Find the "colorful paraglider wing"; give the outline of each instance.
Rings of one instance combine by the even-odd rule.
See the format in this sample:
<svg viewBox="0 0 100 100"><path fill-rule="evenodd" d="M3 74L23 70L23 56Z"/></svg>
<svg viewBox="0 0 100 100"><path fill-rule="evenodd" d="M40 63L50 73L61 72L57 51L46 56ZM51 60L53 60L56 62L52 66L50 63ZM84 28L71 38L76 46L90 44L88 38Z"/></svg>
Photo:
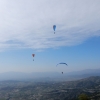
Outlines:
<svg viewBox="0 0 100 100"><path fill-rule="evenodd" d="M32 54L33 58L35 55L36 54Z"/></svg>
<svg viewBox="0 0 100 100"><path fill-rule="evenodd" d="M55 32L56 26L56 25L53 25L53 29Z"/></svg>

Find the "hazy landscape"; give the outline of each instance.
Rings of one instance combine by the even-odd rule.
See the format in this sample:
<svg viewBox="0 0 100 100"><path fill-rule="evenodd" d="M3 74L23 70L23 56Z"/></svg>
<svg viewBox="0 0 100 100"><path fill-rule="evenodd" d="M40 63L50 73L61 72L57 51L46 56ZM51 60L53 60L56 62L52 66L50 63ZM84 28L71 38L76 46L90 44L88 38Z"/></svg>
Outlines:
<svg viewBox="0 0 100 100"><path fill-rule="evenodd" d="M27 74L10 72L11 73L9 74L14 76L9 80L8 79L9 75L8 75L9 73L4 73L2 74L6 76L5 80L2 79L0 82L0 100L82 100L84 99L78 99L78 97L82 94L87 95L89 99L88 100L99 100L100 98L100 77L99 73L97 73L99 69L92 69L90 70L86 70L75 72L65 73L65 75L60 73L55 73L56 75L52 74L54 73L32 73L30 74L34 76L38 74L39 74L38 77L28 77L31 75ZM25 80L25 75L28 76ZM24 78L23 76L21 77L20 75L24 75ZM86 99L83 100L87 100L88 99ZM91 75L92 73L92 77ZM52 76L54 75L54 77ZM16 79L15 77L16 75ZM42 75L44 76L41 76ZM68 75L70 76L67 76Z"/></svg>
<svg viewBox="0 0 100 100"><path fill-rule="evenodd" d="M63 73L57 72L35 72L31 73L19 72L10 72L0 73L0 80L33 80L31 79L35 80L40 81L38 80L42 81L41 80L53 81L57 81L58 79L58 81L73 80L79 79L91 76L100 76L100 69L84 69L86 70L76 71L70 72L62 74Z"/></svg>
<svg viewBox="0 0 100 100"><path fill-rule="evenodd" d="M89 100L99 100L100 98L100 76L94 76L96 77L91 77L75 81L69 81L57 82L53 81L49 82L41 82L25 81L15 81L11 80L7 81L0 81L0 100L81 100L77 98L80 96L78 95L84 94L88 96L89 98ZM86 100L88 99L83 99Z"/></svg>

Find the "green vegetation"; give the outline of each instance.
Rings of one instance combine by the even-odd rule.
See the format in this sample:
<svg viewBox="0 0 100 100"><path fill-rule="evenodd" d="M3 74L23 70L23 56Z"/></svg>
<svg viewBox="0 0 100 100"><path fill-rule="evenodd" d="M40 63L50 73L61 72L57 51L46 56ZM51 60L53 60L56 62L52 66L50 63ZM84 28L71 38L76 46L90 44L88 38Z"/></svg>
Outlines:
<svg viewBox="0 0 100 100"><path fill-rule="evenodd" d="M85 94L80 94L78 98L80 100L90 100L88 96Z"/></svg>

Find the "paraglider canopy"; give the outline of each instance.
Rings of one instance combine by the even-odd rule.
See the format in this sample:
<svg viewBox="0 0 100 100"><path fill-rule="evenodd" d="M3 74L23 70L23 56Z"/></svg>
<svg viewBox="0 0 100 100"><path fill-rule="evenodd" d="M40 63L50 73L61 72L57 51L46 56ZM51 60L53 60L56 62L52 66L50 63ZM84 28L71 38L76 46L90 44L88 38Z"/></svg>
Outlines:
<svg viewBox="0 0 100 100"><path fill-rule="evenodd" d="M54 35L55 33L56 25L53 25Z"/></svg>
<svg viewBox="0 0 100 100"><path fill-rule="evenodd" d="M58 64L63 64L68 66L67 63L61 62L62 63L58 63L56 66L60 65Z"/></svg>
<svg viewBox="0 0 100 100"><path fill-rule="evenodd" d="M36 54L32 54L33 58L35 55Z"/></svg>
<svg viewBox="0 0 100 100"><path fill-rule="evenodd" d="M36 54L32 54L32 57L36 56L34 55ZM33 60L34 62L34 59Z"/></svg>
<svg viewBox="0 0 100 100"><path fill-rule="evenodd" d="M56 67L60 64L64 64L64 65L68 66L67 63L61 62L62 63L58 63L56 66ZM62 74L64 73L62 72L61 72Z"/></svg>

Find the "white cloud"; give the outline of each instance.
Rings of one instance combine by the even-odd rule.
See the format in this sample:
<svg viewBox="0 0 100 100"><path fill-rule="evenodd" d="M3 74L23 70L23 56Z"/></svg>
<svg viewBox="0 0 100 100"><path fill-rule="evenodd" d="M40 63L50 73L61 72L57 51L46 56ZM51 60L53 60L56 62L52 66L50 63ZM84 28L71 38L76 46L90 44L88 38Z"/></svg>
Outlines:
<svg viewBox="0 0 100 100"><path fill-rule="evenodd" d="M8 0L0 0L0 49L19 48L30 48L35 49L52 48L61 46L65 46L76 45L81 43L85 40L90 37L96 36L100 36L100 32L98 32L100 29L100 0L52 0ZM52 28L53 24L57 24L56 34L53 34L53 30Z"/></svg>

